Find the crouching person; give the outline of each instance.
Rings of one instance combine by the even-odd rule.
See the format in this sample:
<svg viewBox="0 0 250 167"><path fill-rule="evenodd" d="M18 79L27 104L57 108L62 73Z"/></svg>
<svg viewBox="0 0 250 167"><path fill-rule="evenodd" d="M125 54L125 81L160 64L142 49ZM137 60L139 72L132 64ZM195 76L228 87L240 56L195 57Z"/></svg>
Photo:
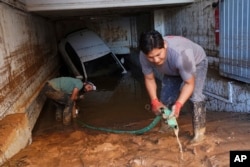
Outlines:
<svg viewBox="0 0 250 167"><path fill-rule="evenodd" d="M93 83L89 82L84 82L80 79L69 77L58 77L60 78L55 78L48 81L45 85L43 89L44 94L45 93L46 97L52 100L56 106L56 118L57 122L62 120L64 125L68 125L71 124L72 116L73 111L75 111L76 100L80 97L80 91L88 92L94 90L96 90L96 86Z"/></svg>

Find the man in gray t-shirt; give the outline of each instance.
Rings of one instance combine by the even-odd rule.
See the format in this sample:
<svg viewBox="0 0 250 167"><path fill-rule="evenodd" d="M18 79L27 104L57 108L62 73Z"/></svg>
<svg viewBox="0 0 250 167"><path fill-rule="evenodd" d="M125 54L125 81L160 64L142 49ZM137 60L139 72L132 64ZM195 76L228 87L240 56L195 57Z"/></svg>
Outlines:
<svg viewBox="0 0 250 167"><path fill-rule="evenodd" d="M145 83L149 96L151 100L152 110L156 115L160 114L160 108L168 106L172 108L173 114L177 118L181 109L185 102L190 99L193 105L193 117L194 137L192 142L200 141L204 139L206 117L205 110L205 97L202 92L206 76L208 63L204 49L202 47L186 38L179 36L167 36L163 38L159 32L152 30L141 35L139 47L140 46L141 51L139 56L143 74L144 74ZM162 86L160 100L158 99L157 92L157 86L155 80L154 70L156 70L163 75L162 82Z"/></svg>

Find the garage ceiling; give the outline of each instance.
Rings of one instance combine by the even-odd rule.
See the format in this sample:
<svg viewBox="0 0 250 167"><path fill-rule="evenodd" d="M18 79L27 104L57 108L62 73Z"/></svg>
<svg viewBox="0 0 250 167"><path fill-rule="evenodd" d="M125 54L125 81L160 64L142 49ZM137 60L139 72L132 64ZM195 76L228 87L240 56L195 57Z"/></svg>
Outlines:
<svg viewBox="0 0 250 167"><path fill-rule="evenodd" d="M55 20L64 18L80 17L84 16L103 15L101 16L108 15L130 15L135 14L141 12L149 12L153 10L162 8L168 6L176 6L189 4L194 2L194 0L136 0L80 0L20 0L25 4L27 11L32 12L45 17Z"/></svg>

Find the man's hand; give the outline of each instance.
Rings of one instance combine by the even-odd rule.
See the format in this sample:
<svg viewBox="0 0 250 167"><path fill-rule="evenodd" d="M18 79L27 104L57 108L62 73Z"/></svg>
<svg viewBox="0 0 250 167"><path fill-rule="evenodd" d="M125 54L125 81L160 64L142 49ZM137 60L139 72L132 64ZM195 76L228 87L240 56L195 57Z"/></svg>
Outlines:
<svg viewBox="0 0 250 167"><path fill-rule="evenodd" d="M159 99L155 99L151 101L151 105L153 113L156 115L160 115L161 114L161 110L159 109L167 107L158 100Z"/></svg>
<svg viewBox="0 0 250 167"><path fill-rule="evenodd" d="M82 99L84 99L84 95L81 95L77 98L81 100Z"/></svg>
<svg viewBox="0 0 250 167"><path fill-rule="evenodd" d="M179 116L179 114L182 107L183 106L180 102L176 101L174 105L172 107L172 112L169 117L175 116L177 119Z"/></svg>

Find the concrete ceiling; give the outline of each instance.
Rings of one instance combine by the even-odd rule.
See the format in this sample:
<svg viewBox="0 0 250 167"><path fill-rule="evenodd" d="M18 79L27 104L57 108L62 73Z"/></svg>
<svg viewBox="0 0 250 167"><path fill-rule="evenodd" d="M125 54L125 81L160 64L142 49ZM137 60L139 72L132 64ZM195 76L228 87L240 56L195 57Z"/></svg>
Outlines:
<svg viewBox="0 0 250 167"><path fill-rule="evenodd" d="M177 6L189 4L195 1L193 0L136 0L78 0L22 0L25 4L27 11L43 16L53 20L65 19L69 19L75 17L103 16L120 15L124 16L135 15L139 13L147 13L152 11L158 9L164 8L170 6Z"/></svg>

